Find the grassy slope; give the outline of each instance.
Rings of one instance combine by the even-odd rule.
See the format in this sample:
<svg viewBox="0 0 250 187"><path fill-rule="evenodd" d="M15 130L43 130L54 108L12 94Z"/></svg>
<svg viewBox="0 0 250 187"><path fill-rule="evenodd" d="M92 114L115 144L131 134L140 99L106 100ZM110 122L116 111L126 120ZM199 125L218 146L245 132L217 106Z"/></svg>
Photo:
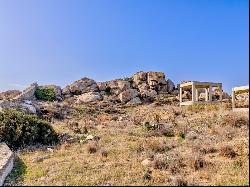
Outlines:
<svg viewBox="0 0 250 187"><path fill-rule="evenodd" d="M248 172L248 124L245 124L248 118L241 114L243 121L242 127L235 127L235 120L237 121L239 117L224 109L205 111L201 109L195 109L183 110L176 107L160 106L158 107L150 105L131 108L124 108L125 114L113 114L99 113L94 117L82 114L74 117L82 126L86 126L90 134L94 134L100 136L101 138L97 145L97 152L90 154L88 151L89 144L74 143L70 144L65 143L55 148L52 152L47 150L23 151L17 154L19 158L16 162L16 167L7 181L12 181L12 185L20 184L27 185L173 185L176 178L179 178L189 184L210 185L245 185L249 183ZM163 123L175 124L175 137L170 137L159 135L155 135L145 129L140 123L146 120L151 121L157 120ZM184 166L177 165L177 170L165 169L158 169L155 165L156 155L178 155L173 157L177 159L182 157ZM201 148L208 150L212 148L216 150L201 155L205 165L197 169L193 169L194 163L192 159L198 153ZM66 121L53 123L53 125L57 132L66 132L74 134L71 128ZM226 145L231 145L237 154L235 158L231 158L221 155L221 148ZM198 132L198 140L193 141L187 138L180 137L180 132L187 133L192 131ZM146 167L141 164L142 160L150 157L154 157L151 166ZM142 179L148 169L152 170L152 179L148 180ZM49 157L40 162L31 162L36 158L45 155ZM169 144L176 144L174 148L159 150L159 147L169 146ZM102 156L101 150L105 149L108 153L107 157ZM123 119L116 119L123 116Z"/></svg>

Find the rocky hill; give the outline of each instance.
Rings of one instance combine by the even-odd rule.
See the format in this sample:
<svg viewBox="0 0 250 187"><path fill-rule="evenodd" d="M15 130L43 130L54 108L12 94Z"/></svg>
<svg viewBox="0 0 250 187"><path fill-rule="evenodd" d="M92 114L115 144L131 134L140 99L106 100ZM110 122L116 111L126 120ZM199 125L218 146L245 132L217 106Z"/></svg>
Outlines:
<svg viewBox="0 0 250 187"><path fill-rule="evenodd" d="M169 185L181 186L188 185L249 185L249 135L249 117L247 112L235 113L231 111L230 95L223 93L223 103L201 105L195 105L187 107L179 107L179 86L175 84L161 72L139 72L128 78L119 79L102 82L98 82L86 77L76 81L64 88L54 85L40 85L34 83L22 92L13 91L0 93L0 141L4 140L11 147L15 143L15 151L17 156L14 163L14 169L5 182L6 186L19 185ZM184 93L184 100L190 98L190 93L187 89ZM199 89L199 99L204 98L204 91ZM247 96L238 96L246 105ZM214 90L213 97L218 97L218 91Z"/></svg>

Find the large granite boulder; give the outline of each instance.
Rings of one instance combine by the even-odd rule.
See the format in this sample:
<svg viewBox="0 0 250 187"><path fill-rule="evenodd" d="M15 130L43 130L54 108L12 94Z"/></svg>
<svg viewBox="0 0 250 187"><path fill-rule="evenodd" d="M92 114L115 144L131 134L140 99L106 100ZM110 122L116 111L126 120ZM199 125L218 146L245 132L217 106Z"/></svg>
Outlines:
<svg viewBox="0 0 250 187"><path fill-rule="evenodd" d="M169 78L167 81L167 91L170 93L174 91L175 89L175 85Z"/></svg>
<svg viewBox="0 0 250 187"><path fill-rule="evenodd" d="M66 97L74 95L80 95L84 93L91 92L95 92L99 90L98 87L97 83L93 80L86 77L85 77L81 79L76 81L70 85L66 86L62 91L62 94L66 96Z"/></svg>
<svg viewBox="0 0 250 187"><path fill-rule="evenodd" d="M119 94L119 98L121 102L125 103L133 99L139 95L139 92L135 89L129 89L125 91L123 91L123 92Z"/></svg>
<svg viewBox="0 0 250 187"><path fill-rule="evenodd" d="M145 93L145 92L150 90L154 90L158 93L166 93L168 90L168 83L165 78L165 74L162 72L138 72L132 76L133 83L133 87L138 89L140 92L141 93ZM171 87L173 87L172 82L169 81L170 89L170 90L174 89ZM144 95L146 94L141 94Z"/></svg>
<svg viewBox="0 0 250 187"><path fill-rule="evenodd" d="M77 99L76 103L80 104L93 102L95 101L102 100L102 96L97 92L87 92L89 93L85 93L77 97Z"/></svg>
<svg viewBox="0 0 250 187"><path fill-rule="evenodd" d="M143 83L146 83L147 85L147 73L145 72L141 72L143 71L139 72L133 75L132 78L132 79L135 84L135 85L139 85Z"/></svg>

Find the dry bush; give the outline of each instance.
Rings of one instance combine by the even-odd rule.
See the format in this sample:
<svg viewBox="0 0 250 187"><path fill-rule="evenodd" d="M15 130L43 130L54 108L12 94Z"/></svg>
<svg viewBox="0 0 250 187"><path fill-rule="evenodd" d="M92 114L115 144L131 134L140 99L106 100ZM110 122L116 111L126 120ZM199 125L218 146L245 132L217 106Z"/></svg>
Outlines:
<svg viewBox="0 0 250 187"><path fill-rule="evenodd" d="M196 171L200 169L200 168L204 168L206 164L206 163L203 157L199 154L194 154L196 155L191 156L188 161L191 168Z"/></svg>
<svg viewBox="0 0 250 187"><path fill-rule="evenodd" d="M187 133L185 138L187 139L185 140L191 141L195 140L199 137L198 136L197 132L193 131L191 131Z"/></svg>
<svg viewBox="0 0 250 187"><path fill-rule="evenodd" d="M237 154L234 150L232 146L228 145L224 145L226 146L221 147L220 151L220 155L228 158L233 158L237 156Z"/></svg>
<svg viewBox="0 0 250 187"><path fill-rule="evenodd" d="M146 180L151 180L152 178L152 171L148 169L144 172L143 179Z"/></svg>
<svg viewBox="0 0 250 187"><path fill-rule="evenodd" d="M155 170L156 169L167 169L169 166L170 161L166 155L162 154L158 154L154 156L154 160L153 160L152 164Z"/></svg>
<svg viewBox="0 0 250 187"><path fill-rule="evenodd" d="M108 151L106 149L102 148L100 151L101 156L103 157L107 157L108 155Z"/></svg>
<svg viewBox="0 0 250 187"><path fill-rule="evenodd" d="M165 124L161 126L159 130L161 135L169 137L171 137L175 136L174 126L173 128L173 126L168 124Z"/></svg>
<svg viewBox="0 0 250 187"><path fill-rule="evenodd" d="M181 168L182 170L186 165L182 157L174 159L171 163L170 161L169 168L168 168L170 172L170 173L174 175L181 172Z"/></svg>
<svg viewBox="0 0 250 187"><path fill-rule="evenodd" d="M131 119L134 125L141 125L143 121L143 117L138 115L139 116L135 115L137 116L132 116L132 118Z"/></svg>
<svg viewBox="0 0 250 187"><path fill-rule="evenodd" d="M187 186L188 184L188 183L184 178L180 176L176 176L173 180L174 186Z"/></svg>
<svg viewBox="0 0 250 187"><path fill-rule="evenodd" d="M172 125L168 124L156 124L152 125L149 125L145 128L149 131L146 136L148 137L155 136L162 136L171 137L175 136L175 134L174 127Z"/></svg>
<svg viewBox="0 0 250 187"><path fill-rule="evenodd" d="M228 114L224 116L223 115L222 125L228 125L233 127L237 127L248 126L249 124L249 117L246 115L241 114L237 113L230 113Z"/></svg>
<svg viewBox="0 0 250 187"><path fill-rule="evenodd" d="M147 141L145 147L144 145L144 149L153 151L154 152L163 152L170 149L169 148L167 145L166 141L163 140L151 139Z"/></svg>
<svg viewBox="0 0 250 187"><path fill-rule="evenodd" d="M203 146L202 148L201 146L199 150L198 150L201 154L205 154L216 153L217 151L217 149L215 147L211 146Z"/></svg>
<svg viewBox="0 0 250 187"><path fill-rule="evenodd" d="M91 154L97 152L98 147L96 142L89 142L86 147L88 153Z"/></svg>

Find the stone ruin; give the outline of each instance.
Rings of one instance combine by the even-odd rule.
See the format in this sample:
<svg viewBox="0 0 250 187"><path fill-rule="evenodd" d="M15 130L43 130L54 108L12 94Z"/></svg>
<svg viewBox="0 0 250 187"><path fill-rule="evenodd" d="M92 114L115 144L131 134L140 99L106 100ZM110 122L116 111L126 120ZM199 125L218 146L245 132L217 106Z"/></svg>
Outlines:
<svg viewBox="0 0 250 187"><path fill-rule="evenodd" d="M218 100L221 101L222 101L223 92L222 89L222 83L203 82L195 81L183 81L180 85L180 104L181 106L186 105L192 105L196 103L209 103L217 101L213 99L213 92L212 88L217 88L218 92L219 92L219 96ZM182 95L184 90L189 90L189 93L191 90L191 101L183 101L183 95ZM203 89L205 92L205 101L201 101L199 95L199 89Z"/></svg>
<svg viewBox="0 0 250 187"><path fill-rule="evenodd" d="M233 111L247 111L248 113L249 109L249 85L245 86L235 87L232 89L232 107Z"/></svg>

